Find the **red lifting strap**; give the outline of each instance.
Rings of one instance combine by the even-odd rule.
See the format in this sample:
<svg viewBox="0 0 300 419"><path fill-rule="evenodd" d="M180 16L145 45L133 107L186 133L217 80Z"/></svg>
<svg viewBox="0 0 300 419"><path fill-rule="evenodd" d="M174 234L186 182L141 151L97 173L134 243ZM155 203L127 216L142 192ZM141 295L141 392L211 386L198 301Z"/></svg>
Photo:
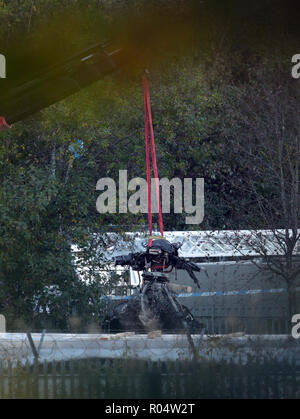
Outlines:
<svg viewBox="0 0 300 419"><path fill-rule="evenodd" d="M159 188L159 182L157 166L154 135L152 120L150 100L149 86L147 77L145 76L143 77L144 97L144 105L145 127L145 133L146 155L147 179L148 205L148 217L150 237L152 236L152 222L151 199L151 189L150 164L149 141L149 126L150 128L151 154L155 181L156 195L158 205L159 217L159 223L161 235L163 238L163 224L161 206ZM151 237L149 241L149 246L153 245Z"/></svg>
<svg viewBox="0 0 300 419"><path fill-rule="evenodd" d="M7 129L11 128L11 125L8 124L3 116L0 116L0 131L3 131Z"/></svg>

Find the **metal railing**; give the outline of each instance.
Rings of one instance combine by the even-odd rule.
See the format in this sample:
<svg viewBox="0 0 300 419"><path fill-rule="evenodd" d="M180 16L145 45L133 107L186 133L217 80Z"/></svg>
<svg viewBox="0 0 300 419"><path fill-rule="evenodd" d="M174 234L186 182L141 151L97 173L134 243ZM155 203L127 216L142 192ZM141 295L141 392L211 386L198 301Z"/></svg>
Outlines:
<svg viewBox="0 0 300 419"><path fill-rule="evenodd" d="M0 398L69 398L134 399L175 399L228 398L300 398L300 367L295 360L290 363L267 360L263 362L257 362L253 359L245 365L239 365L229 362L198 362L194 361L176 362L155 362L139 360L105 359L85 359L87 360L54 361L15 366L12 362L0 362Z"/></svg>

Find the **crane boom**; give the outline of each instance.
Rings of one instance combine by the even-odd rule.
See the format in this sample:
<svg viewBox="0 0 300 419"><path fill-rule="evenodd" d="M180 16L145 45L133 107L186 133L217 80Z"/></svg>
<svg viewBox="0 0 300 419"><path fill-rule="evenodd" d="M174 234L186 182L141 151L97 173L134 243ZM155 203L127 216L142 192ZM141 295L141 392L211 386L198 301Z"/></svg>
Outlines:
<svg viewBox="0 0 300 419"><path fill-rule="evenodd" d="M124 57L121 49L115 48L112 44L106 43L99 43L88 48L62 61L55 64L41 73L34 74L24 82L20 83L16 82L14 86L10 88L8 92L0 95L0 131L9 128L11 124L15 123L77 92L87 86L113 72L125 63Z"/></svg>

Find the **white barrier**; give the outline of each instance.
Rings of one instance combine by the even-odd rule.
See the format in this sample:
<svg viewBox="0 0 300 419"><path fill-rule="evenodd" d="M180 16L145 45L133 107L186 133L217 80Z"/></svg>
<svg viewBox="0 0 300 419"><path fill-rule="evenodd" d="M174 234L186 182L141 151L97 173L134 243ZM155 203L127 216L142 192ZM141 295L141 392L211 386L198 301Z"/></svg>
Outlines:
<svg viewBox="0 0 300 419"><path fill-rule="evenodd" d="M42 334L32 333L32 340L35 347L39 349L38 357L39 361L54 361L76 359L95 358L144 359L153 361L162 360L174 361L178 360L191 359L192 355L186 335L171 335L165 334L159 335L154 338L146 335L136 335L82 334L58 334L46 333L41 346ZM261 357L270 356L279 360L300 359L300 346L297 340L288 335L248 335L231 334L227 335L193 335L194 344L201 359L206 360L226 360L246 364L249 357ZM17 362L34 362L34 356L30 343L25 333L7 333L0 337L0 359L6 359Z"/></svg>

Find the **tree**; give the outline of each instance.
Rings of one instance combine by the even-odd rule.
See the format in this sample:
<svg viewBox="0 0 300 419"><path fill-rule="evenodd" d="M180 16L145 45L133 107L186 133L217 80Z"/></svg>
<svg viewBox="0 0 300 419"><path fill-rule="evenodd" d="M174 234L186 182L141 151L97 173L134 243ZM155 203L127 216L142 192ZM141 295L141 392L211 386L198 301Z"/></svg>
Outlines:
<svg viewBox="0 0 300 419"><path fill-rule="evenodd" d="M95 207L94 176L86 165L85 151L81 151L81 156L75 159L76 135L72 135L75 128L72 123L68 125L67 119L59 120L57 113L65 105L61 104L46 111L43 116L19 125L10 132L3 133L0 152L1 156L0 171L1 184L0 193L0 279L1 283L0 310L7 318L9 328L40 328L45 322L53 328L68 329L72 307L75 303L85 323L96 322L101 310L100 297L107 288L107 276L103 276L99 271L105 264L104 259L97 253L99 244L92 246L97 214L90 209ZM82 281L77 274L77 269L86 265L87 257L94 270L98 267L98 271L92 273L92 283ZM81 244L82 253L75 263L75 257L71 250L73 244ZM91 295L94 295L92 308L90 303ZM87 307L83 311L84 301Z"/></svg>
<svg viewBox="0 0 300 419"><path fill-rule="evenodd" d="M96 247L85 246L88 242L93 243L93 233L101 234L114 226L131 230L147 223L147 215L117 214L98 214L95 209L97 179L108 176L117 180L119 170L127 169L129 177L146 176L141 75L146 66L150 71L151 98L160 177L205 177L205 219L202 225L194 228L256 227L285 228L290 232L289 213L295 221L298 212L289 200L297 197L296 142L280 142L281 158L269 153L266 144L273 146L273 115L281 127L280 112L275 112L272 100L277 88L275 80L265 86L265 92L261 91L258 78L250 80L245 71L249 63L239 51L254 48L264 29L259 32L261 20L254 25L233 24L231 12L222 7L217 14L213 6L204 4L200 19L196 24L185 1L162 1L147 2L143 0L127 1L72 0L60 1L0 1L1 52L9 51L8 62L14 62L18 77L20 67L26 79L31 69L31 60L43 68L109 35L122 40L129 49L127 69L116 77L109 77L16 125L11 132L1 133L0 152L0 271L1 289L0 310L10 313L13 321L22 316L27 324L33 323L33 311L40 317L35 295L40 295L40 306L52 306L53 320L63 328L67 326L70 299L79 300L81 313L94 315L95 309L87 302L92 294L98 296L106 290L107 280L99 274L89 289L77 280L71 244L79 244L85 252L80 262L84 267L87 261L99 269L105 261L96 254ZM175 216L164 216L165 229L185 229L184 215ZM277 179L270 166L275 162L282 171L281 179ZM295 248L296 237L285 236L290 250ZM44 293L45 287L58 286L60 293ZM285 133L296 127L294 120L285 125ZM220 89L232 82L237 88L232 90ZM283 189L287 208L284 209L280 193ZM277 208L272 218L266 213L272 209L271 204ZM136 51L146 51L138 61ZM248 93L252 99L252 105L246 106ZM292 102L298 102L289 89ZM221 124L223 115L229 118ZM77 149L79 139L83 148ZM282 219L281 209L287 214ZM298 228L294 221L292 231Z"/></svg>
<svg viewBox="0 0 300 419"><path fill-rule="evenodd" d="M236 166L228 180L234 192L243 191L244 197L238 204L232 200L230 205L235 205L244 223L252 232L246 239L249 247L262 257L265 263L256 265L273 276L283 280L287 287L289 307L289 318L297 312L296 284L300 277L300 266L297 247L300 236L299 222L300 200L299 192L300 138L300 118L298 108L300 89L281 64L272 67L258 66L249 70L249 84L241 86L228 88L224 97L223 135L226 140L229 152ZM261 229L269 230L267 234L262 234Z"/></svg>

